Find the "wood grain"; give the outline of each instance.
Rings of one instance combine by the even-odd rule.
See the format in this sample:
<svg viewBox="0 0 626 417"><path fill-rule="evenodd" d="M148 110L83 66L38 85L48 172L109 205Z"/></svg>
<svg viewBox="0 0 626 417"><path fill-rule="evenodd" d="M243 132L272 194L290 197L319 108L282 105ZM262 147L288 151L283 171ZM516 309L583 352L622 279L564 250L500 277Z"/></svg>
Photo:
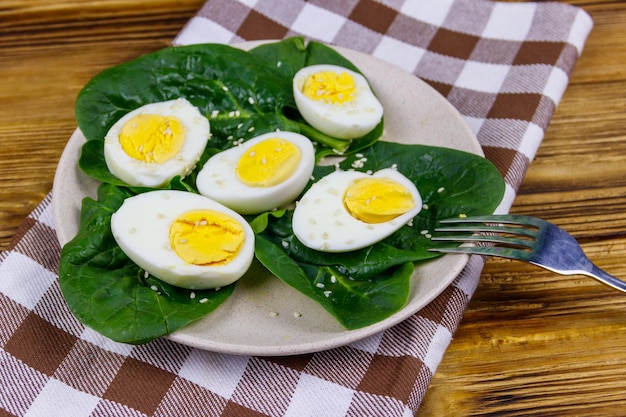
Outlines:
<svg viewBox="0 0 626 417"><path fill-rule="evenodd" d="M626 391L626 296L584 277L562 277L532 266L510 261L491 259L454 339L433 379L418 416L620 416L625 415ZM103 69L166 46L202 4L204 0L102 0L96 1L4 0L0 6L0 173L0 249L7 248L17 227L50 190L56 164L74 128L73 99L85 82ZM572 0L566 2L586 9L596 22L582 56L571 75L571 81L516 200L512 212L541 216L571 231L600 267L626 278L626 29L626 3L615 0Z"/></svg>

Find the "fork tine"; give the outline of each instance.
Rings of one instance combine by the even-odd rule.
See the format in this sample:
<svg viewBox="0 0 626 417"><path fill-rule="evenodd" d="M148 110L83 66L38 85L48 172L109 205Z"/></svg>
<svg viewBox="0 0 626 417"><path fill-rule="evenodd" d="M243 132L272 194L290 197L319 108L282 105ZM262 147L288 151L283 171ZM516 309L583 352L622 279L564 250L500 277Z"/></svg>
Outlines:
<svg viewBox="0 0 626 417"><path fill-rule="evenodd" d="M431 248L428 250L444 253L461 253L487 255L522 260L526 260L530 258L532 250L540 231L540 224L525 216L509 216L503 217L496 215L485 215L487 216L461 217L441 220L434 231L445 235L431 237L431 241L466 242L479 242L505 245L507 246L463 246L451 248ZM471 235L459 235L458 232L474 233Z"/></svg>
<svg viewBox="0 0 626 417"><path fill-rule="evenodd" d="M507 236L473 235L466 236L460 235L447 235L445 236L434 236L430 239L433 241L443 241L466 242L481 242L498 243L530 249L533 247L534 241L524 238L516 238ZM438 229L434 230L438 232Z"/></svg>
<svg viewBox="0 0 626 417"><path fill-rule="evenodd" d="M525 226L531 225L539 229L543 221L534 217L522 215L480 215L482 216L461 217L444 219L439 221L441 224L448 223L446 224L463 223L490 223L511 224L515 224Z"/></svg>
<svg viewBox="0 0 626 417"><path fill-rule="evenodd" d="M531 253L525 250L492 246L459 246L461 247L447 248L429 248L429 251L444 253L455 253L472 254L494 256L518 260L527 260Z"/></svg>
<svg viewBox="0 0 626 417"><path fill-rule="evenodd" d="M503 233L509 235L515 235L535 238L538 233L538 229L533 229L518 227L503 226L466 223L459 223L458 225L446 227L436 227L435 232L475 232L498 233ZM443 221L440 223L451 224L456 224L453 222L447 221Z"/></svg>

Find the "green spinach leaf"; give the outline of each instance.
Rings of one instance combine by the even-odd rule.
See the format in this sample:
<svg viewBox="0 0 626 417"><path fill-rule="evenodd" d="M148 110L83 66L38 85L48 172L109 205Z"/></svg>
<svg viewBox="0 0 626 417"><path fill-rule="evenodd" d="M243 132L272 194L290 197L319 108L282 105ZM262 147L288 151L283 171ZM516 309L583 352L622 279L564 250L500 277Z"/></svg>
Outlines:
<svg viewBox="0 0 626 417"><path fill-rule="evenodd" d="M410 279L414 268L413 263L405 262L395 267L388 268L377 275L367 279L356 279L339 266L322 266L298 262L285 253L280 245L262 236L257 236L255 253L258 259L275 275L288 284L317 302L332 315L347 329L356 329L376 323L390 316L402 308L408 300Z"/></svg>
<svg viewBox="0 0 626 417"><path fill-rule="evenodd" d="M80 230L76 237L62 248L59 270L59 282L64 297L71 311L81 322L115 341L133 344L144 343L177 330L213 311L233 293L234 284L217 290L192 291L172 286L145 274L143 270L130 261L117 245L112 235L110 227L111 216L133 192L128 189L104 183L99 188L97 201L88 198L84 199L81 214Z"/></svg>

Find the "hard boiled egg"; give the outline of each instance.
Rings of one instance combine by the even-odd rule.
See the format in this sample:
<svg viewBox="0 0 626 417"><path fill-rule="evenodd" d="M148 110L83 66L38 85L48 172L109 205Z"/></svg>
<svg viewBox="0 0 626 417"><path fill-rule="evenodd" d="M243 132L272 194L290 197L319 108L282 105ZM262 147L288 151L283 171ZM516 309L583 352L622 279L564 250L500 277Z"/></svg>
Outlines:
<svg viewBox="0 0 626 417"><path fill-rule="evenodd" d="M242 214L255 214L271 210L293 201L302 191L310 179L315 163L315 153L311 141L305 136L290 132L270 132L256 137L215 155L208 160L198 174L196 181L197 188L202 195L209 197Z"/></svg>
<svg viewBox="0 0 626 417"><path fill-rule="evenodd" d="M328 252L346 252L369 246L387 237L412 220L420 212L422 205L421 196L413 183L398 171L390 168L381 170L371 175L356 171L336 171L324 177L310 187L297 204L293 214L292 223L293 231L298 240L308 247L316 250Z"/></svg>
<svg viewBox="0 0 626 417"><path fill-rule="evenodd" d="M334 137L344 139L351 139L360 137L368 133L381 121L383 114L383 107L372 91L366 79L361 75L343 67L332 65L312 65L300 69L295 75L293 81L293 93L298 110L304 119L312 126L322 132Z"/></svg>
<svg viewBox="0 0 626 417"><path fill-rule="evenodd" d="M169 182L175 175L186 176L195 166L205 148L210 136L210 127L208 119L203 116L196 107L184 98L148 104L127 113L110 128L104 139L104 153L107 166L112 174L130 185L139 186L157 187Z"/></svg>
<svg viewBox="0 0 626 417"><path fill-rule="evenodd" d="M236 281L248 270L254 255L254 234L248 223L237 213L208 198L188 192L168 190L156 190L134 196L126 199L122 205L112 216L111 227L114 238L124 253L136 264L152 275L172 285L190 289L203 289L221 287Z"/></svg>

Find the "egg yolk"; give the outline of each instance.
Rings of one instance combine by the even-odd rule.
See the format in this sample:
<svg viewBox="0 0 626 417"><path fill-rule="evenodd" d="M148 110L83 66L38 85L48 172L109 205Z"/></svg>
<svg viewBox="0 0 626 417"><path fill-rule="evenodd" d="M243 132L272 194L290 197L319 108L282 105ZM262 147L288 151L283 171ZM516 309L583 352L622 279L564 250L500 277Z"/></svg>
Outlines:
<svg viewBox="0 0 626 417"><path fill-rule="evenodd" d="M304 95L314 100L320 100L335 104L339 104L348 102L354 99L356 95L356 84L354 78L346 72L338 73L330 71L321 71L313 74L306 79L303 86L302 91Z"/></svg>
<svg viewBox="0 0 626 417"><path fill-rule="evenodd" d="M162 163L174 157L180 150L183 145L185 138L185 129L180 120L175 117L152 114L141 114L134 117L124 124L119 135L119 141L125 153L134 159L151 163Z"/></svg>
<svg viewBox="0 0 626 417"><path fill-rule="evenodd" d="M236 173L239 179L244 183L250 186L257 187L270 187L281 183L293 175L297 168L301 158L301 152L299 147L288 141L280 138L268 138L252 146L239 160L236 169Z"/></svg>
<svg viewBox="0 0 626 417"><path fill-rule="evenodd" d="M393 180L386 178L373 178L368 178L358 179L352 182L344 195L343 201L346 208L352 216L366 223L380 223L392 220L415 207L413 196L404 186Z"/></svg>
<svg viewBox="0 0 626 417"><path fill-rule="evenodd" d="M183 214L176 218L170 226L169 237L171 246L177 255L186 262L190 264L205 266L216 266L228 264L237 256L243 244L245 237L245 233L241 224L229 215L213 210L195 210Z"/></svg>

